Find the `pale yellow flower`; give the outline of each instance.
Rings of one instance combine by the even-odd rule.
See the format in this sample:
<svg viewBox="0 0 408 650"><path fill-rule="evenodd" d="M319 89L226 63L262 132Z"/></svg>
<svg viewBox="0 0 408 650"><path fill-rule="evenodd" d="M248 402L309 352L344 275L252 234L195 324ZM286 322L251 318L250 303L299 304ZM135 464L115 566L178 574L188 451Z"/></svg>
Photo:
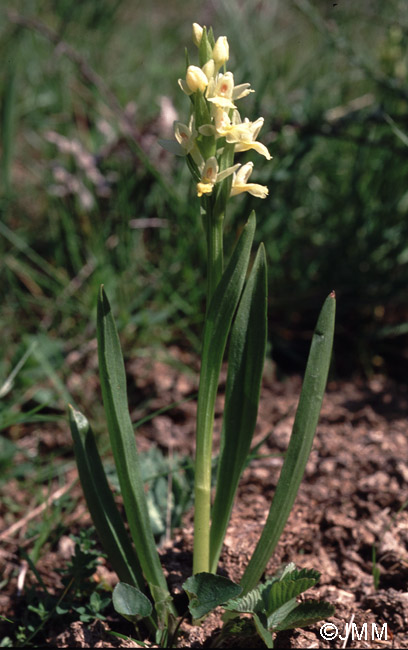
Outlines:
<svg viewBox="0 0 408 650"><path fill-rule="evenodd" d="M228 61L229 57L229 46L227 38L228 37L222 36L217 39L212 52L212 56L215 62L217 69L218 69Z"/></svg>
<svg viewBox="0 0 408 650"><path fill-rule="evenodd" d="M227 112L216 106L212 112L214 120L214 125L209 124L203 125L198 129L201 134L206 136L225 137L227 142L236 144L235 152L241 152L253 149L269 160L272 159L266 146L256 141L256 138L264 122L263 118L259 118L254 122L250 122L246 117L242 123L238 111L234 111L232 121Z"/></svg>
<svg viewBox="0 0 408 650"><path fill-rule="evenodd" d="M244 165L234 174L230 196L234 196L244 192L248 192L252 195L259 198L266 198L268 194L268 188L259 184L247 183L248 179L252 172L253 168L253 162L249 162Z"/></svg>
<svg viewBox="0 0 408 650"><path fill-rule="evenodd" d="M198 134L194 124L194 116L192 115L188 126L178 122L175 125L175 138L184 151L185 155L191 155L194 161L197 165L201 165L204 162L197 146L196 139Z"/></svg>
<svg viewBox="0 0 408 650"><path fill-rule="evenodd" d="M204 194L211 194L215 184L220 182L235 172L240 167L239 163L228 168L219 173L218 168L218 164L215 156L211 156L201 167L201 179L199 183L197 183L197 196L200 197Z"/></svg>
<svg viewBox="0 0 408 650"><path fill-rule="evenodd" d="M214 59L210 59L203 65L202 70L205 74L207 78L208 82L209 81L214 77L215 71L215 64Z"/></svg>
<svg viewBox="0 0 408 650"><path fill-rule="evenodd" d="M266 146L256 141L258 134L264 123L264 118L260 117L254 123L245 118L244 122L232 125L230 130L226 137L227 142L236 142L235 152L242 152L252 149L264 156L268 161L272 158Z"/></svg>
<svg viewBox="0 0 408 650"><path fill-rule="evenodd" d="M190 65L187 69L186 76L186 80L179 79L178 81L179 85L183 91L188 95L192 94L198 90L204 92L208 84L208 79L205 73L199 66Z"/></svg>
<svg viewBox="0 0 408 650"><path fill-rule="evenodd" d="M224 110L213 104L211 114L214 121L214 125L210 124L202 125L198 130L204 135L212 135L216 137L226 137L230 143L237 142L245 137L248 138L252 137L247 125L243 125L239 117L238 111L233 111L233 119L231 120L227 111Z"/></svg>
<svg viewBox="0 0 408 650"><path fill-rule="evenodd" d="M207 87L206 96L207 100L220 108L225 109L236 108L232 100L236 100L246 96L251 92L255 92L249 88L251 84L245 83L234 87L234 78L232 72L228 72L224 74L218 74L214 77L210 79Z"/></svg>
<svg viewBox="0 0 408 650"><path fill-rule="evenodd" d="M203 27L202 27L197 23L193 23L192 28L192 39L194 44L198 47L200 45L203 32Z"/></svg>

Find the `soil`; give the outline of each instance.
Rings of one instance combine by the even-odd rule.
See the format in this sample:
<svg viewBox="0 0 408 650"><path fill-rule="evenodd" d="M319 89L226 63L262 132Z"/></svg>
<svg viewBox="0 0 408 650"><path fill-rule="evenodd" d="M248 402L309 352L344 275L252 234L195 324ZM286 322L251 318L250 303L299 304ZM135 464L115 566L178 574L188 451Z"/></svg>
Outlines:
<svg viewBox="0 0 408 650"><path fill-rule="evenodd" d="M322 622L306 629L279 633L275 639L275 648L408 648L408 422L408 386L380 376L368 380L329 381L313 448L294 507L266 574L272 573L283 564L294 561L298 568L315 568L322 574L319 585L307 593L307 597L324 599L335 605L335 615L330 619L332 640L324 640L321 635ZM255 546L268 512L290 435L301 384L299 376L277 380L274 367L269 365L265 373L254 444L270 434L243 476L218 571L238 582ZM149 397L150 412L185 398L197 391L195 374L182 373L175 362L197 370L197 360L177 349L171 349L172 363L165 359L137 359L127 364L132 419L146 414L136 406ZM1 537L3 548L0 552L4 582L0 600L0 614L17 621L25 602L25 589L37 580L29 569L22 579L24 564L20 551L27 523L14 531L4 508L0 508ZM41 645L52 647L138 647L133 641L111 637L109 629L132 637L132 626L109 610L106 620L86 624L78 621L64 627L63 617L44 627ZM193 455L195 402L189 401L153 419L138 430L138 444L141 451L154 444L169 452ZM193 533L192 513L188 512L181 528L159 549L172 593L179 593L182 582L191 574ZM70 552L70 540L65 534L37 562L37 572L50 590L61 591L61 578L58 569L66 563ZM209 647L220 628L222 610L217 610L198 628L187 622L182 625L179 647ZM21 428L19 444L28 447L36 436L37 448L70 443L67 426L48 425ZM76 479L76 470L70 468L65 475L66 484L72 484L71 494L78 499L75 509L64 521L73 533L91 522ZM93 578L115 584L116 577L105 563ZM265 647L255 638L230 640L230 645L237 647ZM216 406L215 449L218 440L223 404L222 390ZM87 388L75 383L75 363L72 359L73 377L71 391L95 391L92 381ZM4 491L22 504L27 496L16 493L16 484L10 483ZM374 580L375 569L378 573L378 584ZM3 634L9 633L5 622Z"/></svg>

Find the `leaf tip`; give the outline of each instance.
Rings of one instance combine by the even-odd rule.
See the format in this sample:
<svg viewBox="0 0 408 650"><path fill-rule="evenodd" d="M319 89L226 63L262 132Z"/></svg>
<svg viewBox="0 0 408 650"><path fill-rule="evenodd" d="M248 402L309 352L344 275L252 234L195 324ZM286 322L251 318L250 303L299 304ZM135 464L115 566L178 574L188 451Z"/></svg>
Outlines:
<svg viewBox="0 0 408 650"><path fill-rule="evenodd" d="M249 216L248 220L248 224L256 223L256 214L254 210L252 210Z"/></svg>
<svg viewBox="0 0 408 650"><path fill-rule="evenodd" d="M98 299L98 308L100 311L101 316L105 316L109 313L110 309L110 304L104 289L104 285L102 284L101 283L100 287Z"/></svg>

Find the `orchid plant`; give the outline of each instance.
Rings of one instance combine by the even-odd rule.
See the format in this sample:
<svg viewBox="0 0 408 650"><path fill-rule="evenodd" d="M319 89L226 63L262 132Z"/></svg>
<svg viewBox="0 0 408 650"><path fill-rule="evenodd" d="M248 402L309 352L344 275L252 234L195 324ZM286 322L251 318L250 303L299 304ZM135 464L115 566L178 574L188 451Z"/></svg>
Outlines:
<svg viewBox="0 0 408 650"><path fill-rule="evenodd" d="M179 79L179 87L190 99L189 123L175 123L175 139L160 143L169 151L184 157L195 182L207 245L207 301L202 347L196 430L193 574L183 585L190 600L189 612L196 622L217 605L224 604L226 609L224 631L237 630L236 617L243 612L252 614L255 627L268 647L273 646L272 631L308 624L332 613L331 605L318 602L296 604L296 596L316 583L319 574L311 570L298 571L291 564L279 575L259 583L282 532L293 505L312 445L328 374L334 330L335 296L332 292L324 302L313 338L292 434L266 524L239 586L216 573L241 474L246 465L256 423L267 337L267 281L265 251L261 243L251 265L251 252L255 229L255 213L251 214L228 263L224 269L223 236L224 220L229 200L244 191L264 200L268 195L268 187L249 181L254 165L235 161L235 155L252 150L270 160L271 156L266 146L257 140L264 121L261 116L253 122L246 118L242 119L236 104L253 92L249 83L235 85L234 74L225 68L229 58L229 43L224 35L215 40L212 30L194 23L193 41L198 50L199 66L187 63L185 79ZM168 588L153 537L133 428L128 409L125 371L118 336L108 300L102 286L98 302L97 325L98 351L102 392L109 433L131 537L127 533L112 496L88 421L81 413L70 407L70 421L80 478L88 505L101 541L120 580L112 599L116 610L136 623L142 617L161 645L172 647L184 612L178 612ZM221 367L228 339L229 349L225 403L214 499L211 503L212 447L215 403Z"/></svg>

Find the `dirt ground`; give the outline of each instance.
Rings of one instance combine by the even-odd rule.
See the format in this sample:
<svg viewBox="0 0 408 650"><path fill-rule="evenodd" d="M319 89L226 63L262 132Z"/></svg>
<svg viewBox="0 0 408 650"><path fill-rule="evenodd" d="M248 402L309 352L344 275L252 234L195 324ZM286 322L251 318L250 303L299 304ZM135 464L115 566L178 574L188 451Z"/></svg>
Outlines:
<svg viewBox="0 0 408 650"><path fill-rule="evenodd" d="M322 628L323 622L306 629L277 634L275 648L408 648L408 421L408 386L379 376L370 380L330 381L328 386L312 451L294 508L266 573L272 572L284 563L292 561L300 568L316 568L322 575L320 584L306 595L327 600L335 605L336 612L329 622L337 627ZM277 380L273 366L266 366L254 443L270 433L257 458L245 471L224 546L219 571L234 581L239 581L266 519L290 435L301 384L299 376ZM137 404L148 397L151 411L184 398L197 390L196 381L163 361L139 359L127 364L132 418L140 417ZM194 452L194 402L190 401L156 417L138 431L138 444L141 451L154 443L163 449L190 455ZM87 624L76 622L65 629L63 624L44 630L44 644L53 647L135 647L131 641L113 640L106 630L110 628L131 635L133 631L127 622L119 620L113 612L106 620ZM13 533L5 522L5 512L0 509L0 522L3 532L0 559L3 575L9 579L0 596L0 614L11 619L18 615L25 595L18 592L19 545L23 539L24 527ZM185 524L160 550L171 590L177 593L183 581L192 573L192 515L190 511L185 517ZM184 623L179 643L180 647L205 647L210 645L220 627L220 615L217 610L200 628ZM55 570L66 561L62 540L39 560L37 567L46 585L58 587L60 578ZM91 524L77 484L78 499L75 512L70 515L73 530ZM217 401L215 435L217 441L223 407L222 394ZM169 350L173 355L194 369L197 362L177 350ZM235 639L230 642L237 647L254 647L255 640ZM373 576L373 548L380 582L376 589ZM48 425L42 431L36 426L36 434L49 440L50 429ZM59 427L59 437L69 436L68 430ZM70 470L66 483L75 479L75 470ZM323 640L324 631L332 633L332 640Z"/></svg>

